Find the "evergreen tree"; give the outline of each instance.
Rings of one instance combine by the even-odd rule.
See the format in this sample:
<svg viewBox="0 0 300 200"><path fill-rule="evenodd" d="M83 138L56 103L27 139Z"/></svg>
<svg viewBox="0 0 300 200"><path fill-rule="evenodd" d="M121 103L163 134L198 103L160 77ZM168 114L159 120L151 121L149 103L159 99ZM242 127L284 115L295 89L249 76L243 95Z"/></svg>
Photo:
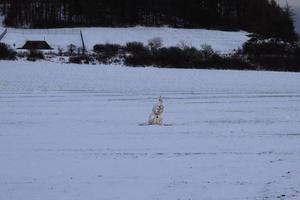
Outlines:
<svg viewBox="0 0 300 200"><path fill-rule="evenodd" d="M20 27L43 28L83 26L133 26L137 25L154 26L168 25L173 27L217 29L228 30L243 30L256 33L266 37L272 37L287 41L295 41L297 36L294 30L293 17L290 7L282 8L273 0L188 0L190 1L179 0L83 0L0 0L3 11L6 15L5 23L7 26Z"/></svg>

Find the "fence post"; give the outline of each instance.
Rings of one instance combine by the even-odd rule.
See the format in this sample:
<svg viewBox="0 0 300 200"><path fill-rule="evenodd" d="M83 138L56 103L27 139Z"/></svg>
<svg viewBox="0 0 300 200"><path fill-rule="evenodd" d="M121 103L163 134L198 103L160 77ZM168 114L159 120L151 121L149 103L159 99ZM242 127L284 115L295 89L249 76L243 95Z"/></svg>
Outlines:
<svg viewBox="0 0 300 200"><path fill-rule="evenodd" d="M83 37L82 30L80 30L81 41L82 43L83 51L85 54L86 50L86 49Z"/></svg>
<svg viewBox="0 0 300 200"><path fill-rule="evenodd" d="M0 35L0 42L3 38L7 33L7 29L3 30L5 31Z"/></svg>

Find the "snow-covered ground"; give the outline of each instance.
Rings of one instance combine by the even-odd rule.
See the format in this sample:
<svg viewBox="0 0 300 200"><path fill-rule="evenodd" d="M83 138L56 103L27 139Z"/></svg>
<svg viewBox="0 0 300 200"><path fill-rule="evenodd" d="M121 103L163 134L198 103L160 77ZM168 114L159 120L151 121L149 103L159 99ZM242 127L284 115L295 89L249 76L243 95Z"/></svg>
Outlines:
<svg viewBox="0 0 300 200"><path fill-rule="evenodd" d="M182 43L199 48L205 44L211 45L214 49L223 53L228 53L240 47L244 42L248 40L247 33L245 32L230 32L199 29L186 29L143 27L133 27L131 28L86 28L52 29L13 29L9 28L6 36L0 41L10 45L16 48L22 47L27 40L45 40L55 49L59 48L67 49L68 44L74 44L78 46L82 46L80 35L80 29L82 31L85 44L88 49L92 49L95 44L111 43L122 44L126 44L127 42L138 41L147 44L149 40L158 37L162 38L165 46L176 46ZM4 28L0 28L0 30L4 31Z"/></svg>
<svg viewBox="0 0 300 200"><path fill-rule="evenodd" d="M300 74L291 73L234 71L158 69L152 68L131 68L115 66L66 65L50 63L6 62L0 61L0 199L7 200L29 199L34 200L114 200L118 199L123 200L247 200L278 199L296 200L300 198ZM153 105L160 94L165 98L164 122L173 126L138 126L146 121Z"/></svg>

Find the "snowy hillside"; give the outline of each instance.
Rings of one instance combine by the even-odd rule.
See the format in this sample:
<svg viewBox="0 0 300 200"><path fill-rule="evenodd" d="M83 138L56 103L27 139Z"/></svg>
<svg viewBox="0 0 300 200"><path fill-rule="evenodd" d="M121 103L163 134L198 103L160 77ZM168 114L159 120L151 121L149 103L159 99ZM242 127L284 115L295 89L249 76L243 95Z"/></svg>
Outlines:
<svg viewBox="0 0 300 200"><path fill-rule="evenodd" d="M300 196L300 74L288 73L236 71L193 70L158 69L152 68L132 68L113 66L67 65L49 63L9 62L0 61L0 199L11 200L27 199L36 200L97 200L101 199L110 200L200 200L244 200L279 199L298 200ZM164 122L172 126L138 126L146 121L153 105L159 95L163 95L165 104Z"/></svg>
<svg viewBox="0 0 300 200"><path fill-rule="evenodd" d="M248 40L247 33L245 32L232 32L218 31L199 29L185 29L163 28L134 27L132 28L89 28L59 29L8 29L8 32L1 42L9 44L13 47L18 48L23 46L26 40L46 40L55 50L59 47L66 49L69 44L74 44L78 46L82 45L80 37L80 30L82 30L84 40L88 49L92 49L95 44L104 43L109 43L126 44L127 42L138 41L147 44L148 40L157 37L162 38L165 46L176 46L181 43L184 42L189 45L199 48L204 44L211 45L214 49L223 53L228 53L235 49L239 48L244 42Z"/></svg>

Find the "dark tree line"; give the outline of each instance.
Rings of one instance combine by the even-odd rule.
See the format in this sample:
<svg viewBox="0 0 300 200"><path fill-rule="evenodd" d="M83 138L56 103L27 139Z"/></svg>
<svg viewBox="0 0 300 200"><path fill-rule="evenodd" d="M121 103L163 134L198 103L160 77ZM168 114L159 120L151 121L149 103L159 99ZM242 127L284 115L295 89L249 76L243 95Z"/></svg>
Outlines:
<svg viewBox="0 0 300 200"><path fill-rule="evenodd" d="M287 8L282 8L273 0L174 0L0 0L3 5L2 8L6 15L5 23L7 26L20 27L43 28L85 26L133 26L137 25L154 26L159 26L166 25L174 27L195 28L202 28L228 30L243 30L253 32L268 37L273 37L289 41L294 41L297 37L294 28L291 9Z"/></svg>

